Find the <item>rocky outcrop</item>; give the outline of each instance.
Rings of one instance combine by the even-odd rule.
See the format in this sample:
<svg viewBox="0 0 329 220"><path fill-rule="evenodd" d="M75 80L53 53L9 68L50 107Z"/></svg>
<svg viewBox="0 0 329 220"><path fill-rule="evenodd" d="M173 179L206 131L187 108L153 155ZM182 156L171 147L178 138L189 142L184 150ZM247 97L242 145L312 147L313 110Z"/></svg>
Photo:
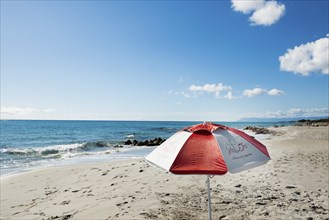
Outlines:
<svg viewBox="0 0 329 220"><path fill-rule="evenodd" d="M329 118L325 118L327 119L311 120L303 119L296 122L295 125L296 126L309 126L314 127L325 126L329 126Z"/></svg>
<svg viewBox="0 0 329 220"><path fill-rule="evenodd" d="M128 140L124 143L125 145L142 146L157 146L161 144L166 140L164 139L163 139L159 137L157 138L156 138L148 140L141 141L135 140Z"/></svg>
<svg viewBox="0 0 329 220"><path fill-rule="evenodd" d="M261 127L248 126L243 129L245 130L250 130L257 134L269 134L273 133L268 129L263 127Z"/></svg>

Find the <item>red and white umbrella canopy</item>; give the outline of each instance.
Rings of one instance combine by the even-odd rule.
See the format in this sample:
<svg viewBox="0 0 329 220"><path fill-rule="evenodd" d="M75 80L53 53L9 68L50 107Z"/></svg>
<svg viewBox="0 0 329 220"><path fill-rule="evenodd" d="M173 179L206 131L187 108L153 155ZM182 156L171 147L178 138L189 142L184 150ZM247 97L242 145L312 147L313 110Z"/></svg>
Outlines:
<svg viewBox="0 0 329 220"><path fill-rule="evenodd" d="M222 175L228 172L234 173L242 171L265 164L270 158L269 154L265 146L252 137L241 131L233 128L222 125L210 123L205 123L187 127L176 133L150 153L146 158L146 160L157 166L175 174L195 174L218 175Z"/></svg>

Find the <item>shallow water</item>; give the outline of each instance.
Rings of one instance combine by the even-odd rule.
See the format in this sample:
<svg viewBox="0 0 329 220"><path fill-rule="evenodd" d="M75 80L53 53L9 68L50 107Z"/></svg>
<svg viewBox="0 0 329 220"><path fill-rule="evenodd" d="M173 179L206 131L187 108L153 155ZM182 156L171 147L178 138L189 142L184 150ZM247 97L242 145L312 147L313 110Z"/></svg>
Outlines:
<svg viewBox="0 0 329 220"><path fill-rule="evenodd" d="M136 140L140 141L153 139L159 137L166 139L183 128L201 122L167 122L163 121L159 122L153 121L67 121L27 120L0 120L0 126L1 130L0 135L0 161L1 175L6 175L24 170L42 166L52 166L101 161L108 161L120 159L139 157L144 157L152 148L144 146L137 146L123 145L126 140ZM260 126L267 127L277 125L279 123L269 123L217 122L218 123L241 129L247 126ZM282 123L285 125L290 123Z"/></svg>

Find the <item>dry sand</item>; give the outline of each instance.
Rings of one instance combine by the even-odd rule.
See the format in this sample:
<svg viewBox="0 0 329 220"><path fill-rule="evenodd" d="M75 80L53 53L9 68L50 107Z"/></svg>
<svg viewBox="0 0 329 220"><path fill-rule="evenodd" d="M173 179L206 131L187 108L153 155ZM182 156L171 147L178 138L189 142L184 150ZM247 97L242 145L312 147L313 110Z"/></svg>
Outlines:
<svg viewBox="0 0 329 220"><path fill-rule="evenodd" d="M206 176L199 175L179 176L164 172L149 165L141 159L127 161L47 168L40 169L7 177L1 179L1 219L207 219L207 197ZM272 160L265 165L241 173L216 176L211 179L211 189L213 219L328 219L329 211L328 186L329 188L328 141L329 127L282 127L273 129L277 134L262 142L267 146Z"/></svg>

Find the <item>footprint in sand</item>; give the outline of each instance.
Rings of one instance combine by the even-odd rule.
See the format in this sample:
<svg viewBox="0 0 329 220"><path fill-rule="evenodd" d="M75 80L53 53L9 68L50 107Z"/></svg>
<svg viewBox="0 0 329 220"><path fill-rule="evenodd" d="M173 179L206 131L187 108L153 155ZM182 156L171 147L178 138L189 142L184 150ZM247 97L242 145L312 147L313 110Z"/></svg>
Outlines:
<svg viewBox="0 0 329 220"><path fill-rule="evenodd" d="M66 200L68 201L64 201L59 204L61 205L66 205L70 203L70 200Z"/></svg>
<svg viewBox="0 0 329 220"><path fill-rule="evenodd" d="M46 190L45 195L47 195L47 196L55 193L59 190L56 190L52 191L47 191Z"/></svg>
<svg viewBox="0 0 329 220"><path fill-rule="evenodd" d="M92 190L88 190L90 191L86 190L82 192L84 193L88 193L92 192Z"/></svg>
<svg viewBox="0 0 329 220"><path fill-rule="evenodd" d="M124 205L128 204L128 201L126 201L122 203L117 203L116 206L120 207Z"/></svg>

